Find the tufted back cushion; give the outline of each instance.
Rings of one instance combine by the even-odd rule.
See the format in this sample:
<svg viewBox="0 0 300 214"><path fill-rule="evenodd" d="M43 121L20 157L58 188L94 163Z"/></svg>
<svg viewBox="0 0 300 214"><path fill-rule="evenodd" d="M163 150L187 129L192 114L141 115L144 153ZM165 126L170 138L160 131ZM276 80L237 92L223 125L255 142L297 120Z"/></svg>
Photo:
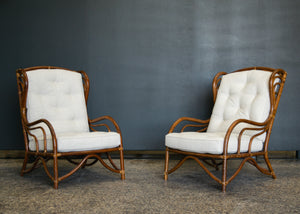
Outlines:
<svg viewBox="0 0 300 214"><path fill-rule="evenodd" d="M38 70L27 71L28 81L27 109L27 118L29 122L44 118L48 120L53 126L56 133L75 132L88 132L89 130L86 106L81 73L60 69L38 69ZM41 134L40 130L32 131L37 135ZM48 129L46 133L49 133Z"/></svg>
<svg viewBox="0 0 300 214"><path fill-rule="evenodd" d="M220 85L210 121L207 132L226 132L232 122L238 119L247 119L259 122L264 122L268 117L270 109L269 84L269 80L272 73L268 71L256 70L250 70L248 71L235 72L223 76ZM238 133L246 125L233 129L233 132Z"/></svg>

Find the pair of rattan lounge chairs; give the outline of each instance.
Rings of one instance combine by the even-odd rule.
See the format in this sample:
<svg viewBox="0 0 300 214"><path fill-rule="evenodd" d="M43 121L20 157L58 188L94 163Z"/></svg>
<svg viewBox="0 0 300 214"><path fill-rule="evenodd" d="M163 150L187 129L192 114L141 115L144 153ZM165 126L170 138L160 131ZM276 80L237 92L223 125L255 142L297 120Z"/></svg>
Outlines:
<svg viewBox="0 0 300 214"><path fill-rule="evenodd" d="M193 159L215 180L222 185L222 191L225 192L227 184L233 180L247 161L256 167L263 173L276 178L268 158L268 146L273 123L286 77L286 72L281 69L275 69L263 67L252 67L229 73L221 72L216 75L213 81L213 95L215 103L210 120L202 120L186 117L179 118L172 126L165 139L166 151L164 177L166 181L169 175L181 166L186 159ZM108 169L121 175L121 180L125 179L123 147L121 131L115 120L109 116L103 116L91 120L87 115L87 102L89 91L89 79L85 72L50 66L40 66L17 70L17 79L21 116L25 146L25 156L21 175L43 165L47 174L54 183L54 188L58 188L58 183L83 167L92 165L99 161ZM65 175L59 176L58 169L58 160L64 158L75 165L74 169ZM227 165L228 159L238 158L242 160L238 169L231 177L227 179ZM185 156L176 166L169 170L169 152L180 153ZM220 164L222 168L222 175L220 179L211 172L210 165L217 170ZM263 156L268 168L261 168L254 157ZM111 152L118 152L120 163L116 165L110 155ZM53 173L48 170L47 161L53 159ZM29 158L33 158L32 167L27 167ZM105 162L100 154L106 154L107 158Z"/></svg>

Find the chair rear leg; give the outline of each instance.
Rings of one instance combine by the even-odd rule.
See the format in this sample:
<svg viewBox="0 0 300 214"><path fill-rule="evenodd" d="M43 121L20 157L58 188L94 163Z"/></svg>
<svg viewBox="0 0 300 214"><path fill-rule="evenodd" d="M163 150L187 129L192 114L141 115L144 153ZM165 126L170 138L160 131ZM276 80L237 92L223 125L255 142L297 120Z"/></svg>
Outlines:
<svg viewBox="0 0 300 214"><path fill-rule="evenodd" d="M169 158L169 152L168 148L166 148L165 159L165 163L164 176L164 180L168 180L168 172Z"/></svg>
<svg viewBox="0 0 300 214"><path fill-rule="evenodd" d="M121 180L125 180L125 174L124 159L123 148L121 148L120 151L120 161L121 175Z"/></svg>
<svg viewBox="0 0 300 214"><path fill-rule="evenodd" d="M274 171L269 160L268 155L269 154L265 154L264 157L266 163L271 174L274 180L275 178L276 180L276 176Z"/></svg>
<svg viewBox="0 0 300 214"><path fill-rule="evenodd" d="M25 156L24 159L23 164L20 175L23 176L24 174L24 172L26 168L28 160L28 156L29 156L27 152L25 152Z"/></svg>

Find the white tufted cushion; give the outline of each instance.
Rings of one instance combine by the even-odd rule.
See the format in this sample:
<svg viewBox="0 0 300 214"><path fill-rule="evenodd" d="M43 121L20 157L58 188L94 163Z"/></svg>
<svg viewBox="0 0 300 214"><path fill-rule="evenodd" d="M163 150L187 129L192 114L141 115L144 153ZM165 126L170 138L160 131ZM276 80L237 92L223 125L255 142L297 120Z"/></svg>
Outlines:
<svg viewBox="0 0 300 214"><path fill-rule="evenodd" d="M247 119L259 122L264 122L268 117L270 109L269 86L269 80L272 72L257 70L250 70L248 71L236 72L228 74L222 77L215 104L212 113L207 131L203 133L192 132L172 133L166 135L165 143L168 147L185 151L201 153L222 154L223 150L224 137L230 125L237 119ZM233 153L237 152L237 137L242 128L247 127L254 127L243 123L239 125L233 130L228 147L228 152ZM242 137L241 152L247 152L250 137L258 131L246 131ZM260 151L263 149L263 143L265 138L265 134L257 137L253 140L251 152Z"/></svg>
<svg viewBox="0 0 300 214"><path fill-rule="evenodd" d="M258 70L249 70L251 71L236 72L223 76L218 92L216 101L212 113L207 131L208 132L226 132L228 128L232 123L234 121L238 119L247 119L259 122L264 122L268 117L270 109L269 86L269 81L271 72ZM233 130L234 133L239 133L243 126Z"/></svg>
<svg viewBox="0 0 300 214"><path fill-rule="evenodd" d="M48 120L52 125L55 131L57 138L58 152L81 151L99 149L113 148L120 145L120 134L113 132L90 132L89 129L87 111L81 74L71 71L60 69L39 69L27 72L28 79L27 114L28 121L31 122L43 118ZM41 130L39 129L30 131L38 138L39 150L44 150L44 145L43 136ZM47 150L49 151L53 150L50 132L45 124L39 124L36 126L42 126L45 130L47 134ZM36 151L36 145L33 137L29 136L29 150Z"/></svg>
<svg viewBox="0 0 300 214"><path fill-rule="evenodd" d="M115 132L82 132L78 133L74 133L61 133L57 135L57 142L58 140L57 151L60 152L85 151L94 150L113 148L120 146L120 134ZM36 151L36 143L32 138L29 142L29 147L31 151ZM51 138L47 138L47 151L53 151L53 146ZM39 149L41 152L44 148L43 138L41 137L38 139L39 143Z"/></svg>
<svg viewBox="0 0 300 214"><path fill-rule="evenodd" d="M40 69L27 72L29 83L28 87L27 106L28 110L27 115L28 121L31 122L43 118L47 119L53 126L56 133L75 132L88 132L89 130L86 105L85 101L81 74L70 71L58 69ZM37 133L37 130L32 132Z"/></svg>
<svg viewBox="0 0 300 214"><path fill-rule="evenodd" d="M216 133L209 133L187 132L180 133L170 133L166 135L166 146L171 148L189 152L203 153L218 154L223 154L223 146L225 134L224 132L220 133L214 132ZM228 153L237 153L237 142L238 134L232 134L229 141L228 148ZM251 151L254 152L261 151L263 147L263 141L255 138L252 144ZM241 152L247 152L248 150L249 141L250 137L247 135L242 136L241 148Z"/></svg>

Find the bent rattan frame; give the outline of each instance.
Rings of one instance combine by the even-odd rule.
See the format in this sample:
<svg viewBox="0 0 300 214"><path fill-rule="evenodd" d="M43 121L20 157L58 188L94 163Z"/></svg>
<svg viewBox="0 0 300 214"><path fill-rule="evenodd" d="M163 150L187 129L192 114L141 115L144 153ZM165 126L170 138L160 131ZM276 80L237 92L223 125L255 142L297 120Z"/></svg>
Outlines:
<svg viewBox="0 0 300 214"><path fill-rule="evenodd" d="M121 145L115 148L97 150L70 152L57 152L57 140L54 128L45 117L33 122L28 122L27 117L26 98L27 100L28 86L29 83L26 72L39 69L61 69L79 73L82 75L83 85L86 105L89 93L89 79L87 75L84 71L75 71L64 68L52 66L37 66L35 67L31 67L24 69L19 69L16 71L18 88L19 100L21 116L25 146L25 156L21 173L22 177L26 173L28 173L37 168L43 165L46 173L54 183L54 188L58 189L58 183L73 174L78 170L86 166L90 166L94 164L98 161L105 167L111 171L122 175L120 179L125 180L124 158L123 151L123 145L121 132L119 126L113 118L109 116L104 116L93 119L88 118L89 126L91 131L96 131L97 127L105 127L109 131L114 130L121 135ZM59 158L64 158L71 163L77 165L68 173L59 177L58 168L58 162ZM39 128L44 134L44 151L39 150L36 136L31 133L31 130ZM52 138L53 150L49 151L47 150L46 139L46 133L43 127L36 127L36 125L44 123L50 131L50 133ZM35 138L37 148L36 151L29 151L29 145L28 134ZM117 167L110 155L111 152L119 152L120 156L120 168ZM47 166L47 161L53 158L53 173L50 172ZM31 156L34 160L31 167L27 168L28 161ZM108 161L104 161L100 154L106 154ZM90 163L86 162L91 158L95 159ZM82 160L77 162L78 158ZM106 163L109 162L111 166ZM77 160L71 160L75 158Z"/></svg>
<svg viewBox="0 0 300 214"><path fill-rule="evenodd" d="M219 155L213 154L200 153L186 152L166 147L165 160L164 179L167 180L169 174L175 171L188 159L194 159L204 170L210 177L222 185L222 191L226 192L226 187L239 173L246 162L248 162L256 167L261 172L267 175L271 175L275 180L276 176L268 158L268 146L273 124L287 74L284 70L264 67L251 67L234 71L239 72L250 70L262 70L272 72L269 83L270 99L270 110L268 118L264 122L260 123L254 121L243 119L238 119L231 124L226 133L224 140L223 153ZM181 127L180 132L184 131L190 127L199 127L198 133L206 131L210 120L203 120L187 117L182 117L175 121L168 132L171 133ZM242 123L253 125L258 128L249 127L243 128L239 133L237 153L228 153L228 144L231 133L236 126ZM241 152L240 149L242 134L247 130L256 130L260 132L251 137L248 148L248 152ZM263 150L259 152L251 152L251 147L253 139L258 136L263 134L266 133L266 135ZM237 158L242 160L238 168L231 177L227 178L227 160ZM214 77L212 85L214 103L216 100L218 90L222 76L228 74L224 72L220 72ZM178 153L185 156L171 169L169 169L169 153L171 152ZM220 179L206 167L204 163L214 167L217 171L220 164L222 166L222 176ZM263 156L263 157L268 168L261 167L253 157ZM218 164L216 160L221 160Z"/></svg>

